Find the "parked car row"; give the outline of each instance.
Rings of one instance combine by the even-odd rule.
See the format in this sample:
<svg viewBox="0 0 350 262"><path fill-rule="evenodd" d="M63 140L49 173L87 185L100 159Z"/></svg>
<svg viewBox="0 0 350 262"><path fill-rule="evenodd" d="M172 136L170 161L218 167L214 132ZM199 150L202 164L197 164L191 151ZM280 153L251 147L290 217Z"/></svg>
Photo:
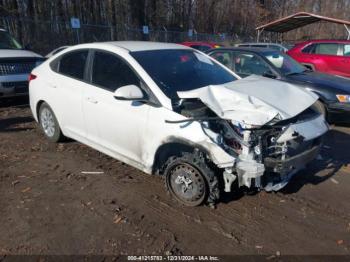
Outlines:
<svg viewBox="0 0 350 262"><path fill-rule="evenodd" d="M246 77L252 75L258 75L279 80L285 82L300 86L317 94L319 98L316 105L320 113L324 115L329 122L338 123L343 122L350 123L350 79L331 75L313 71L303 66L287 55L278 51L264 48L220 48L208 51L208 54L229 68L241 77Z"/></svg>
<svg viewBox="0 0 350 262"><path fill-rule="evenodd" d="M290 50L287 53L296 60L305 66L313 70L346 77L350 77L350 40L313 40L297 44Z"/></svg>

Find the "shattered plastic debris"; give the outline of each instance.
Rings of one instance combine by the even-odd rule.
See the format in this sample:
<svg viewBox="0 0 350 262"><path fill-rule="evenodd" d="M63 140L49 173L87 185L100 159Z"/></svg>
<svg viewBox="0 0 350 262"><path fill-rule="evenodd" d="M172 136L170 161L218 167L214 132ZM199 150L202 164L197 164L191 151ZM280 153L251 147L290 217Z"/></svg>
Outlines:
<svg viewBox="0 0 350 262"><path fill-rule="evenodd" d="M24 189L20 192L24 193L28 192L32 189L29 187L28 187Z"/></svg>
<svg viewBox="0 0 350 262"><path fill-rule="evenodd" d="M117 224L121 222L122 218L122 217L117 214L114 216L113 223L116 224Z"/></svg>
<svg viewBox="0 0 350 262"><path fill-rule="evenodd" d="M333 178L330 178L331 181L335 184L339 184L339 182Z"/></svg>
<svg viewBox="0 0 350 262"><path fill-rule="evenodd" d="M16 186L15 185L21 182L18 180L16 180L12 182L12 186Z"/></svg>
<svg viewBox="0 0 350 262"><path fill-rule="evenodd" d="M81 171L82 174L104 174L104 172L102 171Z"/></svg>

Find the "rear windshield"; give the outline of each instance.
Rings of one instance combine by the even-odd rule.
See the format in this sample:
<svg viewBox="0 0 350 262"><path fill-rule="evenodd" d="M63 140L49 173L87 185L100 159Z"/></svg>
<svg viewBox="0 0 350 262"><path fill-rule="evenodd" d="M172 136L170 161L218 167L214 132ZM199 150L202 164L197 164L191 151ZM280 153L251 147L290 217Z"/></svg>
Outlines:
<svg viewBox="0 0 350 262"><path fill-rule="evenodd" d="M164 93L171 99L178 99L176 92L181 91L187 91L211 85L218 85L234 81L236 78L226 70L216 63L204 55L193 50L179 49L173 49L169 50L159 50L145 51L131 52L131 54L150 76Z"/></svg>

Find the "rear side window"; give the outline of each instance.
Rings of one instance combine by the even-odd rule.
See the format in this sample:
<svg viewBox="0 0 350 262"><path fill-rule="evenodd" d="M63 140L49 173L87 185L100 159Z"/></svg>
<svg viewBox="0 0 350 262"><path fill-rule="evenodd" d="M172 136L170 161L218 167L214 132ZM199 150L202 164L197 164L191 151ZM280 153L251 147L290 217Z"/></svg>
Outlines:
<svg viewBox="0 0 350 262"><path fill-rule="evenodd" d="M268 47L272 49L277 50L283 52L284 52L284 51L283 47L282 47L275 45L269 45Z"/></svg>
<svg viewBox="0 0 350 262"><path fill-rule="evenodd" d="M80 51L74 51L66 54L61 57L59 61L59 65L58 72L64 75L72 77L81 80L85 79L84 78L85 65L87 60L88 54L88 50L84 50Z"/></svg>
<svg viewBox="0 0 350 262"><path fill-rule="evenodd" d="M262 45L251 45L251 47L265 48L269 47L266 45L260 44Z"/></svg>
<svg viewBox="0 0 350 262"><path fill-rule="evenodd" d="M92 72L92 84L105 88L113 92L117 89L122 86L129 85L135 85L140 86L140 80L131 68L120 58L112 54L96 51L94 57Z"/></svg>
<svg viewBox="0 0 350 262"><path fill-rule="evenodd" d="M343 55L346 56L350 56L350 44L345 44L343 48Z"/></svg>
<svg viewBox="0 0 350 262"><path fill-rule="evenodd" d="M323 43L321 44L317 44L315 49L315 53L318 54L333 55L337 55L338 53L338 49L339 45L335 43Z"/></svg>

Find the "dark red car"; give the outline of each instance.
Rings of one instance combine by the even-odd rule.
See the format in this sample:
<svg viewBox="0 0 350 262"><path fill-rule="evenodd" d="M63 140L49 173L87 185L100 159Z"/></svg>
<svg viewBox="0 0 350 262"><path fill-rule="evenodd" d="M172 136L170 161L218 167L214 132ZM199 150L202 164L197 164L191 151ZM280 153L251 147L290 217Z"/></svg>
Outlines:
<svg viewBox="0 0 350 262"><path fill-rule="evenodd" d="M206 42L181 42L183 43L178 43L195 49L196 49L203 52L207 51L211 49L216 48L223 47L223 46L216 43Z"/></svg>
<svg viewBox="0 0 350 262"><path fill-rule="evenodd" d="M311 40L296 45L286 53L289 55L300 63L313 70L335 75L350 77L350 40Z"/></svg>

